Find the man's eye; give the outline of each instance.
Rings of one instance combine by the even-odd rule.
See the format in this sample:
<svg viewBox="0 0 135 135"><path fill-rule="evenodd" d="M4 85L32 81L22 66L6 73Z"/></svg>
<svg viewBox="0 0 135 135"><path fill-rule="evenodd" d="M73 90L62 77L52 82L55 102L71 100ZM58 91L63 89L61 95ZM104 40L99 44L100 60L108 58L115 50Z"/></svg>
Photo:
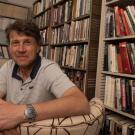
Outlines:
<svg viewBox="0 0 135 135"><path fill-rule="evenodd" d="M21 43L17 42L13 42L10 44L15 45L19 45Z"/></svg>
<svg viewBox="0 0 135 135"><path fill-rule="evenodd" d="M31 41L24 41L24 45L30 45L31 43Z"/></svg>

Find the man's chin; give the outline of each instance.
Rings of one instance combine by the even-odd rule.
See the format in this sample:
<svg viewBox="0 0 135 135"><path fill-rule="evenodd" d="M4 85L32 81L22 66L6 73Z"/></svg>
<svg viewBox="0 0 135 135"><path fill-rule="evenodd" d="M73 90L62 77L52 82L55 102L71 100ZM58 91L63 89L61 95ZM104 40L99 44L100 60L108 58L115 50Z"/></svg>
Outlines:
<svg viewBox="0 0 135 135"><path fill-rule="evenodd" d="M17 65L21 67L26 67L30 65L29 63L23 62L16 62Z"/></svg>

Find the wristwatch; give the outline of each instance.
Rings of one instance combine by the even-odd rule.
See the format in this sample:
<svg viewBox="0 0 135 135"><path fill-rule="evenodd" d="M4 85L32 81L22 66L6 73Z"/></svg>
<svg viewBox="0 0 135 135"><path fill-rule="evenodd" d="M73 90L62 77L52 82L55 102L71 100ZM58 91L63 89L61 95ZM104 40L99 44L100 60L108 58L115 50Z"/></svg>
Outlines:
<svg viewBox="0 0 135 135"><path fill-rule="evenodd" d="M29 123L30 121L30 123L35 121L37 114L36 110L35 109L32 105L33 104L27 104L26 107L27 107L24 112L25 118Z"/></svg>

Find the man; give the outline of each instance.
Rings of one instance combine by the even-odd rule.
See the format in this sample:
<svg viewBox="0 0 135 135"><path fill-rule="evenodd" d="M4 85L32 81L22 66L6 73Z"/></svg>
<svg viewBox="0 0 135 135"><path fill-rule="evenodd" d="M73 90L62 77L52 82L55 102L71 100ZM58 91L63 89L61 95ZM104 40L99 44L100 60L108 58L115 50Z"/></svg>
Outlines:
<svg viewBox="0 0 135 135"><path fill-rule="evenodd" d="M40 48L41 43L42 45L41 39L40 32L38 28L34 23L30 22L20 21L16 21L16 22L8 26L6 30L7 38L9 42L9 51L12 59L5 63L0 70L0 130L0 134L8 135L9 134L18 135L17 130L15 129L18 124L25 122L30 122L57 117L63 117L73 115L77 115L89 113L89 107L88 102L86 98L82 93L68 78L60 69L58 65L55 63L39 56Z"/></svg>

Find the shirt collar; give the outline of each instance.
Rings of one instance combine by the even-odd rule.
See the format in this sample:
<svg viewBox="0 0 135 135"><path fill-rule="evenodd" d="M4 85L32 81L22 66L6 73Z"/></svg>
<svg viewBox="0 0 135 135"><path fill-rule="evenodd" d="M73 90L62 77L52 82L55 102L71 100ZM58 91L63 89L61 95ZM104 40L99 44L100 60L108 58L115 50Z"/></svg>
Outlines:
<svg viewBox="0 0 135 135"><path fill-rule="evenodd" d="M34 79L37 74L38 71L41 65L41 57L38 55L34 63L34 65L31 73L30 76L31 79ZM13 69L12 76L14 78L19 80L23 80L22 79L18 74L18 70L19 66L16 64L15 64Z"/></svg>

